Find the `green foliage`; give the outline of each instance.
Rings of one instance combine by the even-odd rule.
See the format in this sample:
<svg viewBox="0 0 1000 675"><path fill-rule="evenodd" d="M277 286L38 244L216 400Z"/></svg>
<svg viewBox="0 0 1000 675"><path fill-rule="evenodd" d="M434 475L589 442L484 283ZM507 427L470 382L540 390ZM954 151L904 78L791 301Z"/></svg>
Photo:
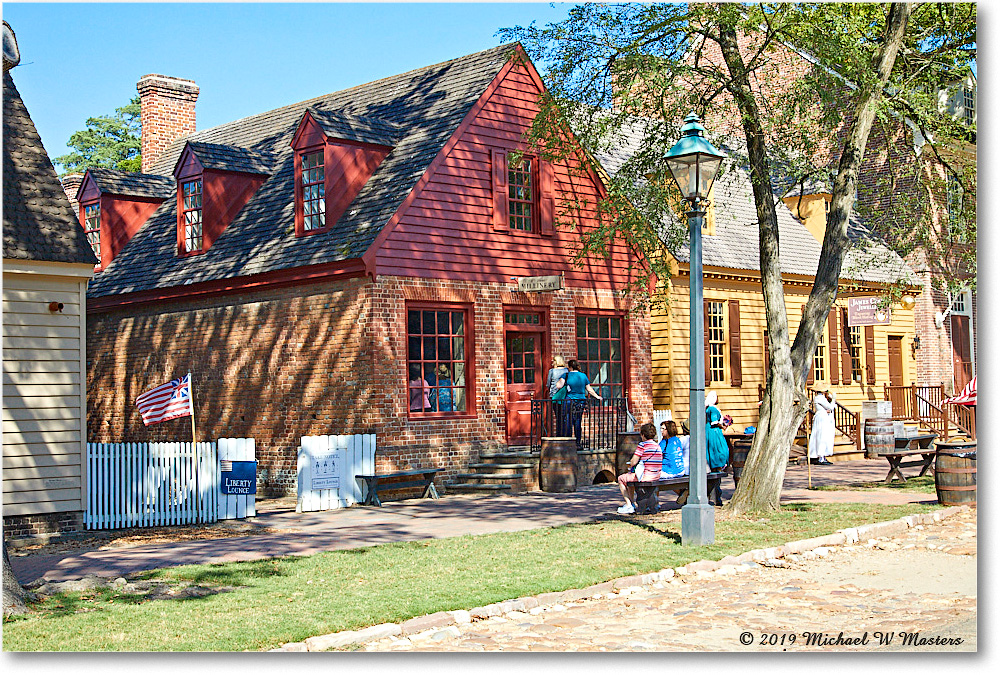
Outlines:
<svg viewBox="0 0 1000 675"><path fill-rule="evenodd" d="M135 95L127 105L116 109L114 115L87 118L86 129L72 133L67 145L75 151L55 158L54 162L60 164L65 170L63 174L75 172L83 172L90 168L104 168L130 172L139 172L141 168L141 125L139 96Z"/></svg>
<svg viewBox="0 0 1000 675"><path fill-rule="evenodd" d="M173 568L141 576L171 584L224 584L232 589L205 597L151 601L111 590L56 595L32 606L32 615L3 622L5 651L214 651L263 650L316 635L406 619L439 611L466 609L504 600L591 585L622 576L652 572L705 558L716 559L754 549L827 534L843 528L934 510L937 505L805 504L787 506L764 522L751 518L730 518L716 523L716 544L701 548L681 546L677 512L518 532L391 544L299 557Z"/></svg>
<svg viewBox="0 0 1000 675"><path fill-rule="evenodd" d="M585 236L580 255L596 254L607 248L613 236L621 237L651 261L659 278L669 275L663 251L677 251L687 239L685 224L661 157L677 139L679 122L690 109L703 116L713 141L730 155L729 168L749 166L749 127L733 103L734 76L719 54L722 27L748 38L741 49L766 146L767 169L777 198L799 183L832 182L859 91L877 82L874 60L883 43L887 11L885 4L844 3L764 4L669 4L579 5L558 24L509 28L499 32L504 39L519 40L543 72L548 93L527 141L556 157L568 155L567 126L594 157L602 158L609 147L625 145L633 155L623 166L609 166L610 197L599 206L607 221ZM972 74L976 55L976 10L974 4L917 4L907 26L904 43L877 104L875 133L867 148L870 155L886 150L882 138L908 146L913 140L893 137L893 130L905 124L927 142L921 157L944 167L944 173L960 180L965 197L955 235L968 245L960 259L938 270L943 277L965 285L975 274L975 164L962 164L949 150L974 137L975 130L941 109L939 93ZM939 188L923 162L889 167L896 173L887 195L864 214L872 230L870 239L855 237L853 245L863 248L883 239L902 256L920 249L930 258L957 253L942 245ZM778 76L788 73L790 48L807 52L815 65L790 83Z"/></svg>

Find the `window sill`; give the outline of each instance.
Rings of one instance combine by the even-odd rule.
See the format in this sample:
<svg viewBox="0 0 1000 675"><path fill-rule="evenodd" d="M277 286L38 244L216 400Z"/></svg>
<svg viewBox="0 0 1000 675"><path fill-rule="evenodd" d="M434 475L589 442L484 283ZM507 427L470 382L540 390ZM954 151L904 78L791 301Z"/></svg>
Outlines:
<svg viewBox="0 0 1000 675"><path fill-rule="evenodd" d="M417 422L427 421L428 422L434 422L466 420L478 418L478 413L474 412L451 412L423 413L414 411L410 411L407 417L408 421Z"/></svg>

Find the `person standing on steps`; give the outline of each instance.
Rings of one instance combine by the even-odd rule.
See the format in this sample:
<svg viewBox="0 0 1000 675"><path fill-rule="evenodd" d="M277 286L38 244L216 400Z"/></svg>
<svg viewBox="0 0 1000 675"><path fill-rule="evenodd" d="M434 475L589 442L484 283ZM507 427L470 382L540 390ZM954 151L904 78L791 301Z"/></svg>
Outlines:
<svg viewBox="0 0 1000 675"><path fill-rule="evenodd" d="M564 357L557 355L552 358L552 366L548 372L546 382L549 399L552 401L553 415L555 422L555 436L565 436L567 431L565 421L564 407L565 391L561 397L562 401L557 397L562 387L557 384L564 379L568 371Z"/></svg>
<svg viewBox="0 0 1000 675"><path fill-rule="evenodd" d="M575 436L578 450L581 448L582 430L582 418L586 405L586 396L591 396L598 400L603 400L601 396L593 389L587 376L579 370L579 361L572 358L568 363L568 373L558 381L557 388L567 387L566 403L567 415Z"/></svg>
<svg viewBox="0 0 1000 675"><path fill-rule="evenodd" d="M813 400L814 410L813 426L809 441L808 449L809 461L815 465L829 465L833 464L826 458L833 452L834 440L836 431L834 415L835 405L835 396L830 390L823 392L818 392Z"/></svg>

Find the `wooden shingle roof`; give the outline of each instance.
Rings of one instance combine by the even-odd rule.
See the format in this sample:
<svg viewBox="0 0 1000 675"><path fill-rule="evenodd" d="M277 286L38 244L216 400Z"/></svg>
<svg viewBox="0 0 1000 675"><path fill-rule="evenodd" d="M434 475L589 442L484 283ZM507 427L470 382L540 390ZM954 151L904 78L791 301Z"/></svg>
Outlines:
<svg viewBox="0 0 1000 675"><path fill-rule="evenodd" d="M3 72L3 258L38 261L96 264L97 260L63 189L53 166L9 72Z"/></svg>
<svg viewBox="0 0 1000 675"><path fill-rule="evenodd" d="M239 147L274 158L271 175L210 248L202 256L176 257L176 199L167 199L104 271L91 282L88 294L92 298L233 278L317 264L340 262L362 256L469 111L512 55L513 45L502 46L298 103L195 133L170 145L150 170L153 174L170 175L187 141ZM392 137L394 147L330 231L307 237L294 236L294 158L290 142L306 110L315 111L319 123L348 125L359 119L354 132Z"/></svg>

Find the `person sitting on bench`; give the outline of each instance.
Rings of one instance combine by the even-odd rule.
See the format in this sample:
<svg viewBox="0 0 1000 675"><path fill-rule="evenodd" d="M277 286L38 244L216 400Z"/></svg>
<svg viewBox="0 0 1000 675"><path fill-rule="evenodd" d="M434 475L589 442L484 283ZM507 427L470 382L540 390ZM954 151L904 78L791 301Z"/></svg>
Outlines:
<svg viewBox="0 0 1000 675"><path fill-rule="evenodd" d="M660 478L673 478L688 475L687 463L681 440L678 434L678 428L673 420L661 422L661 437L660 446L662 453L662 466Z"/></svg>
<svg viewBox="0 0 1000 675"><path fill-rule="evenodd" d="M629 463L629 470L618 477L619 488L626 504L617 510L619 514L628 515L635 513L635 488L634 483L645 478L659 479L663 455L659 444L654 440L656 436L656 427L651 423L645 423L639 428L642 439ZM642 475L637 474L637 465L642 462Z"/></svg>

